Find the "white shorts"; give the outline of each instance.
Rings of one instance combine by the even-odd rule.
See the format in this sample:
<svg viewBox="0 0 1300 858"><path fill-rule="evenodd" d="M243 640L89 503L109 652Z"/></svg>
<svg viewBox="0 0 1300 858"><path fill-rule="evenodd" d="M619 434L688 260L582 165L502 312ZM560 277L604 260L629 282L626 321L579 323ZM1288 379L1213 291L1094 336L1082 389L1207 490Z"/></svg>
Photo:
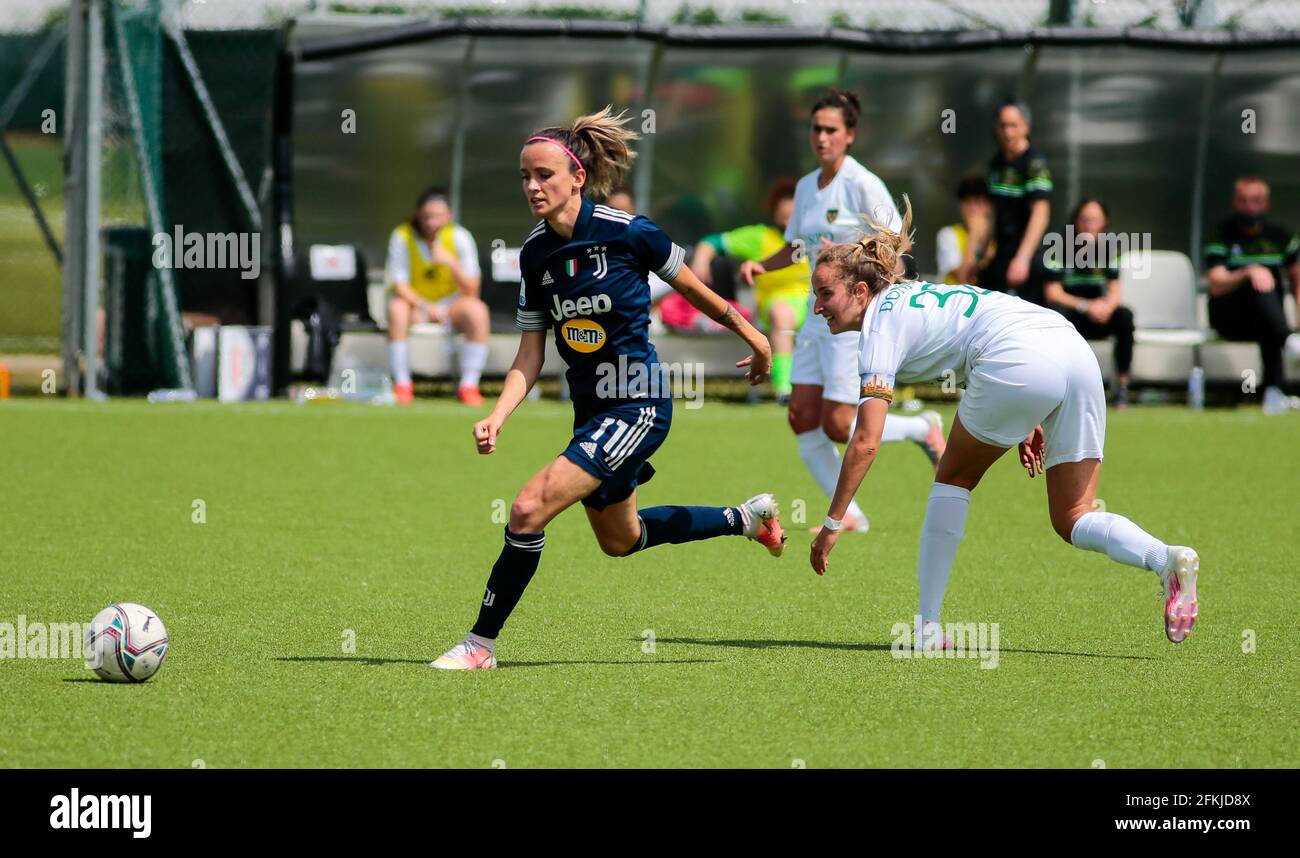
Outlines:
<svg viewBox="0 0 1300 858"><path fill-rule="evenodd" d="M674 291L672 285L663 280L653 272L649 272L647 278L650 291L650 297L652 305L657 303L662 299Z"/></svg>
<svg viewBox="0 0 1300 858"><path fill-rule="evenodd" d="M995 446L1013 447L1026 438L1039 423L1045 429L1044 466L1103 457L1106 416L1106 404L1100 367L1088 343L1072 329L1055 327L1008 332L987 344L969 367L966 392L956 411L963 425L976 439Z"/></svg>
<svg viewBox="0 0 1300 858"><path fill-rule="evenodd" d="M459 290L431 303L440 313L445 318L449 318L450 308L464 296ZM425 311L417 309L417 313L421 318L428 319L429 317Z"/></svg>
<svg viewBox="0 0 1300 858"><path fill-rule="evenodd" d="M804 324L796 335L790 382L794 385L817 385L823 388L822 399L856 406L859 402L860 380L858 369L859 333L852 331L836 335L831 334L824 318L809 312Z"/></svg>
<svg viewBox="0 0 1300 858"><path fill-rule="evenodd" d="M463 297L463 293L457 291L435 301L430 302L431 306L437 309L443 321L439 322L433 322L430 313L421 307L417 306L412 309L411 325L418 325L426 332L435 330L448 333L453 330L450 317L450 307Z"/></svg>

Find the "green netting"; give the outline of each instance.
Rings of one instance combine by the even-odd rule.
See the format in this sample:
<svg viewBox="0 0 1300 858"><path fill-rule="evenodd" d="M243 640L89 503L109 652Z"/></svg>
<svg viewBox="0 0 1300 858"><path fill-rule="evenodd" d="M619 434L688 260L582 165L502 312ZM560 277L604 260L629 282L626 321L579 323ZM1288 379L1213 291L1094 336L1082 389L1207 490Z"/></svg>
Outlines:
<svg viewBox="0 0 1300 858"><path fill-rule="evenodd" d="M190 382L173 271L138 264L138 227L150 235L169 232L163 190L162 157L162 116L163 52L159 0L142 3L110 2L106 4L104 68L104 137L101 152L102 185L101 220L104 249L105 364L110 393L135 393L149 387L188 387ZM129 244L122 236L134 236Z"/></svg>
<svg viewBox="0 0 1300 858"><path fill-rule="evenodd" d="M7 103L30 71L35 75L25 96L15 104L5 132L5 140L42 211L56 243L63 245L63 180L62 163L65 126L62 115L63 71L66 61L61 33L44 32L0 35L0 104ZM59 346L60 268L43 235L15 176L6 164L0 163L0 306L0 353L57 353ZM51 37L57 39L42 68L38 65Z"/></svg>

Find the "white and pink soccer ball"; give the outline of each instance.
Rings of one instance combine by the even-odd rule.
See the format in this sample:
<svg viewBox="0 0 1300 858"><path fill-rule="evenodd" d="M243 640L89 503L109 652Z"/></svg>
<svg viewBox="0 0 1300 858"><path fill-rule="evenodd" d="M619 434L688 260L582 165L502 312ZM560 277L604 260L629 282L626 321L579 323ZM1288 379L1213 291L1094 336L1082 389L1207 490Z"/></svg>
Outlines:
<svg viewBox="0 0 1300 858"><path fill-rule="evenodd" d="M107 606L95 616L85 633L87 663L101 679L111 682L145 682L161 668L169 647L165 626L153 611L139 604L122 602Z"/></svg>

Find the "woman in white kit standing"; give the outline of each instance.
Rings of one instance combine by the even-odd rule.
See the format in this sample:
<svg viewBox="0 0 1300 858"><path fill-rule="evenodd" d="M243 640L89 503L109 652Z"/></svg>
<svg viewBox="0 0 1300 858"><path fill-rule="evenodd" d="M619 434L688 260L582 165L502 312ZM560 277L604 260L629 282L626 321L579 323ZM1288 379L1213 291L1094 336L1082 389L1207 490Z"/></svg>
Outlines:
<svg viewBox="0 0 1300 858"><path fill-rule="evenodd" d="M754 276L789 266L802 251L815 266L819 252L833 243L852 240L875 222L897 230L902 220L884 182L848 154L861 114L860 100L854 93L833 89L812 105L809 141L820 165L797 182L792 216L785 231L786 246L761 262L746 261L740 268L741 276L752 286ZM856 369L857 336L853 333L834 336L824 321L810 313L795 341L788 418L802 459L827 497L833 496L841 463L836 445L850 440L858 399L858 381ZM883 431L884 442L910 440L920 445L934 464L945 450L940 414L929 411L914 417L888 415ZM843 529L864 532L869 528L866 515L851 498Z"/></svg>
<svg viewBox="0 0 1300 858"><path fill-rule="evenodd" d="M1076 547L1107 554L1112 560L1156 572L1163 588L1165 633L1176 644L1189 635L1198 613L1196 585L1200 559L1192 548L1166 545L1123 516L1094 509L1105 435L1106 403L1100 369L1090 347L1064 316L1015 297L965 285L939 285L901 279L903 255L910 249L910 206L899 233L879 227L873 235L822 250L813 274L814 308L834 333L859 331L860 402L856 432L850 441L825 525L811 547L810 563L822 575L850 502L875 458L895 384L930 381L951 372L966 385L931 492L922 529L919 559L920 603L916 644L918 648L952 647L943 637L938 620L945 588L964 530L971 493L989 467L1012 446L1019 445L1020 459L1030 476L1045 472L1051 523L1058 536Z"/></svg>

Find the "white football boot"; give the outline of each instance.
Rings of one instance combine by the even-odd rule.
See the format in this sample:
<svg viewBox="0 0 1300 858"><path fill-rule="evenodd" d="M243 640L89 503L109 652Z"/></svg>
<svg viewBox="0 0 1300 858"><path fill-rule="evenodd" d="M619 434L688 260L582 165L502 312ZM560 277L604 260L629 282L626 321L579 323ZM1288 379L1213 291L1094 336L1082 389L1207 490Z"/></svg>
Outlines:
<svg viewBox="0 0 1300 858"><path fill-rule="evenodd" d="M775 557L780 557L783 552L787 538L784 533L779 520L779 508L775 497L770 493L763 493L750 498L738 507L742 517L742 534L761 544Z"/></svg>
<svg viewBox="0 0 1300 858"><path fill-rule="evenodd" d="M1165 601L1164 622L1167 638L1174 643L1180 643L1189 635L1198 615L1198 603L1196 587L1199 569L1199 557L1193 549L1185 546L1170 546L1168 568L1160 576L1162 587L1161 596Z"/></svg>

